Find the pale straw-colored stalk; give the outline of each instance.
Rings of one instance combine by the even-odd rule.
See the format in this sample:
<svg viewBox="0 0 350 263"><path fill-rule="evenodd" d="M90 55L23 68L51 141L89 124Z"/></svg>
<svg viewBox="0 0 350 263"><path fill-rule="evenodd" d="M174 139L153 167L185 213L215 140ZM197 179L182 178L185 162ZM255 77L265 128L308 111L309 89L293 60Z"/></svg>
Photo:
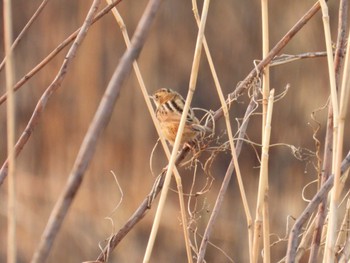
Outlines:
<svg viewBox="0 0 350 263"><path fill-rule="evenodd" d="M269 216L269 212L268 199L269 201L268 192L268 165L267 160L264 169L266 183L264 191L263 214L263 247L264 245L263 262L266 263L270 263L270 237ZM267 106L268 100L271 100L271 93L269 99L270 87L270 76L269 65L267 65L263 71L262 92L262 98L263 96L262 105L263 110L262 121L262 141L264 141L265 135L265 127L271 129L271 125L267 127ZM267 56L269 52L269 34L268 11L268 0L261 0L262 24L262 37L263 59ZM269 105L273 104L273 96L271 101L269 101ZM259 169L263 169L262 165ZM271 122L271 115L270 120Z"/></svg>
<svg viewBox="0 0 350 263"><path fill-rule="evenodd" d="M148 109L150 113L153 122L155 126L162 145L168 159L170 161L170 151L163 135L162 134L159 123L154 112L151 101L148 94L141 72L138 65L136 59L133 63L133 67L143 95ZM192 255L188 230L187 224L187 220L186 211L182 188L181 177L175 165L173 170L176 181L177 186L180 205L180 209L185 242L188 262L192 262ZM121 16L116 7L115 6L112 10L114 16L117 22L120 27L126 45L128 49L130 45L130 39L127 31L126 26ZM112 0L105 0L108 4L112 4Z"/></svg>
<svg viewBox="0 0 350 263"><path fill-rule="evenodd" d="M330 206L330 217L328 228L326 244L326 257L324 258L324 262L334 262L336 250L335 241L337 230L337 217L338 219L337 211L341 192L342 188L341 175L341 163L343 154L344 132L346 116L348 109L349 100L350 92L350 57L349 59L350 46L348 42L346 53L344 72L341 89L340 102L340 106L338 118L337 141L336 152L334 166L334 186L332 192ZM350 37L350 31L349 34Z"/></svg>
<svg viewBox="0 0 350 263"><path fill-rule="evenodd" d="M160 198L151 232L144 257L143 262L145 263L150 261L151 252L152 252L157 232L159 227L160 221L161 216L164 208L170 182L172 171L174 167L177 153L178 152L187 116L196 86L197 79L200 59L202 48L202 44L204 35L204 31L209 7L210 0L205 0L203 6L202 17L197 38L194 57L191 73L189 88L184 107L177 133L170 160L168 165L168 169L165 178Z"/></svg>
<svg viewBox="0 0 350 263"><path fill-rule="evenodd" d="M264 58L268 55L269 51L269 37L268 16L268 0L261 0L262 23L262 48L263 58ZM262 94L263 97L262 104L263 113L262 118L262 139L263 137L263 131L265 126L266 120L267 107L269 92L270 85L269 82L270 82L269 75L269 65L268 65L263 69Z"/></svg>
<svg viewBox="0 0 350 263"><path fill-rule="evenodd" d="M341 170L341 165L343 146L344 127L347 108L349 97L349 81L350 77L349 72L350 68L349 53L349 43L347 46L346 56L344 69L344 73L342 81L340 101L340 106L338 109L338 104L337 93L335 83L335 75L333 61L333 56L331 44L330 30L328 13L328 9L325 1L320 1L323 15L324 25L326 40L328 64L331 83L331 93L334 116L334 126L333 161L334 183L331 196L330 205L329 219L327 231L327 235L323 262L328 263L335 262L335 250L337 227L337 221L338 217L337 212L341 190L341 184L340 180Z"/></svg>
<svg viewBox="0 0 350 263"><path fill-rule="evenodd" d="M4 43L7 62L5 66L6 82L6 89L8 94L7 109L7 141L8 163L8 208L7 212L8 214L7 247L7 263L16 263L17 246L16 237L16 180L14 171L15 169L15 152L14 148L15 144L15 108L14 93L12 88L14 84L14 77L15 70L13 53L11 49L12 40L13 36L11 0L3 0L4 26Z"/></svg>
<svg viewBox="0 0 350 263"><path fill-rule="evenodd" d="M256 217L254 227L253 250L253 258L252 262L254 263L258 262L261 233L262 227L266 231L264 226L263 221L267 215L266 214L268 210L265 208L268 204L268 169L269 151L271 128L271 122L273 106L274 94L274 89L272 89L269 96L267 112L266 119L266 124L264 128L264 137L262 143L261 163L259 179L259 185L257 202ZM266 241L264 236L264 249L265 249L265 242L270 242L269 239ZM265 251L263 253L269 253L269 251ZM266 245L269 246L269 243ZM265 255L264 258L265 261Z"/></svg>

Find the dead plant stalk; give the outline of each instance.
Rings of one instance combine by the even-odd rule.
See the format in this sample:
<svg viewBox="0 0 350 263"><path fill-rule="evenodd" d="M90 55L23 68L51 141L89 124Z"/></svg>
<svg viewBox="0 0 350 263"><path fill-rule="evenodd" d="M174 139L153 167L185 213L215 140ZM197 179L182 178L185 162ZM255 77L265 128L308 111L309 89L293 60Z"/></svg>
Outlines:
<svg viewBox="0 0 350 263"><path fill-rule="evenodd" d="M263 146L267 147L265 150L267 155L268 153L269 142L266 142L265 132L270 132L271 127L271 123L269 124L266 122L271 121L271 116L268 116L269 112L268 105L267 104L269 99L269 106L273 104L273 93L275 92L270 92L270 75L269 64L264 69L262 79L263 79L262 86L262 93L263 97L262 104L263 109L262 122L262 136ZM269 220L268 197L268 157L265 164L264 171L262 165L261 167L261 171L263 170L265 183L264 195L263 208L263 242L264 250L263 259L264 263L270 263L270 235ZM262 24L262 35L263 59L267 56L269 52L269 34L268 11L268 0L261 0ZM271 94L272 96L272 102L271 100ZM269 92L270 94L270 99L269 96ZM270 137L270 134L267 136ZM272 112L269 113L272 114Z"/></svg>
<svg viewBox="0 0 350 263"><path fill-rule="evenodd" d="M8 218L7 245L7 263L16 263L17 246L16 235L16 195L15 160L15 109L14 92L12 91L15 75L14 77L15 72L14 57L11 49L12 37L13 39L12 11L11 0L3 0L4 24L4 43L6 56L8 59L6 66L6 89L9 95L9 100L8 100L6 116L7 120L7 148L9 164L8 197L8 209L7 207Z"/></svg>
<svg viewBox="0 0 350 263"><path fill-rule="evenodd" d="M259 262L258 261L259 250L260 244L261 231L263 227L264 241L264 249L267 245L270 250L269 245L271 244L265 245L265 242L269 242L269 240L265 239L265 231L269 232L268 221L263 223L265 219L268 220L268 156L270 140L271 128L271 122L273 106L274 93L274 89L271 89L269 97L268 106L266 118L266 124L264 128L264 135L262 147L260 172L259 179L259 185L257 202L255 223L254 226L253 251L253 263Z"/></svg>

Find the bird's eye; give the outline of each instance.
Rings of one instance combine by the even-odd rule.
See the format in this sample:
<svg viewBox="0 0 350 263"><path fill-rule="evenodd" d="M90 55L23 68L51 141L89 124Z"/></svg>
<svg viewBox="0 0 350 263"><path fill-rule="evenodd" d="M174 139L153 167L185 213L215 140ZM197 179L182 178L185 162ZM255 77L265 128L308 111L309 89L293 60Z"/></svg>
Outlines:
<svg viewBox="0 0 350 263"><path fill-rule="evenodd" d="M156 94L154 97L156 98L154 99L158 99L159 97L160 96Z"/></svg>

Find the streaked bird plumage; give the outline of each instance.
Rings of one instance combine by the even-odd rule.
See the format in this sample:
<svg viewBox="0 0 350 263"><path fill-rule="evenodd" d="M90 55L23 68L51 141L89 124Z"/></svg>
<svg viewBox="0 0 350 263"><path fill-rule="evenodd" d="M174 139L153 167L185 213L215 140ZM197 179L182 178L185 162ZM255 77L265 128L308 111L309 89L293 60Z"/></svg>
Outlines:
<svg viewBox="0 0 350 263"><path fill-rule="evenodd" d="M172 144L174 144L185 102L182 96L178 93L170 89L163 88L158 90L151 96L156 106L156 116L159 121L162 132L165 138ZM199 124L199 121L196 117L192 109L190 108L187 115L184 129L181 141L181 144L192 141L201 133L206 132L207 128Z"/></svg>

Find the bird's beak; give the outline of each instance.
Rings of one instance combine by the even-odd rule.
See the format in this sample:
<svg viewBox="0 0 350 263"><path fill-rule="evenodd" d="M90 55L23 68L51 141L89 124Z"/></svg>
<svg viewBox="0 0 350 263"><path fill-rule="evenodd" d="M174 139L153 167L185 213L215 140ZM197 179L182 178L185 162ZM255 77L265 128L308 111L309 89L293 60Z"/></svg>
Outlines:
<svg viewBox="0 0 350 263"><path fill-rule="evenodd" d="M149 98L153 100L154 99L153 95L149 95Z"/></svg>

